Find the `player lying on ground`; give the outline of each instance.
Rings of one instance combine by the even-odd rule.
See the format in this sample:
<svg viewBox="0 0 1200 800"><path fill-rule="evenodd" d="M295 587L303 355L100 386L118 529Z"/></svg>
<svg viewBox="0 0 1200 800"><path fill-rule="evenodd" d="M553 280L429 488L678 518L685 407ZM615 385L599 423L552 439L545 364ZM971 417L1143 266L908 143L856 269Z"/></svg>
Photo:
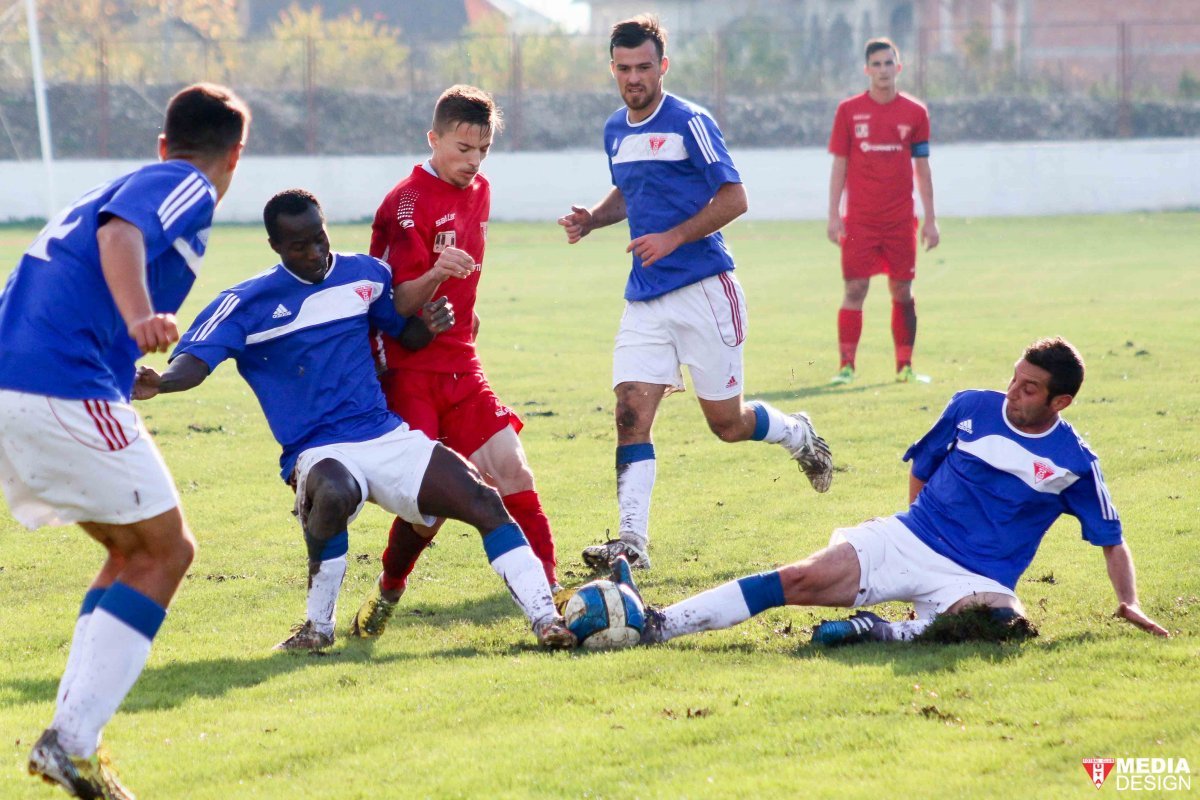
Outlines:
<svg viewBox="0 0 1200 800"><path fill-rule="evenodd" d="M1001 619L1024 617L1025 610L1013 591L1048 529L1064 512L1079 519L1084 540L1103 548L1108 575L1119 601L1116 615L1153 634L1168 637L1168 632L1142 612L1138 603L1132 557L1096 457L1059 413L1070 405L1083 382L1084 364L1076 349L1060 337L1033 342L1017 363L1007 393L972 389L955 395L935 425L903 457L912 462L909 510L834 532L829 547L784 568L732 581L649 615L643 642L664 642L677 636L736 625L769 608L786 605L856 607L897 600L913 602L916 619L890 623L864 610L845 620L821 623L814 631L814 642L837 644L868 640L909 640L923 632L936 616L984 606Z"/></svg>
<svg viewBox="0 0 1200 800"><path fill-rule="evenodd" d="M389 266L369 256L331 253L323 215L315 197L302 190L289 190L272 197L263 212L270 244L282 263L220 294L198 317L180 342L164 375L146 367L139 371L135 396L140 399L197 387L224 359L233 358L259 400L274 435L283 448L280 475L296 489L295 512L301 523L310 558L307 620L278 649L323 649L333 644L336 601L346 571L347 527L369 500L413 523L429 525L439 516L464 521L480 530L488 559L530 621L540 644L568 648L576 643L556 612L543 568L496 493L470 464L447 448L414 430L386 407L367 340L371 326L414 345L427 342L431 334L419 320L401 317L394 306ZM424 305L425 317L434 332L448 329L454 318L443 301Z"/></svg>
<svg viewBox="0 0 1200 800"><path fill-rule="evenodd" d="M107 550L106 560L84 596L58 692L54 719L31 751L28 771L82 798L131 798L99 749L102 730L139 677L168 607L194 556L195 541L184 520L174 483L140 417L129 403L137 358L146 352L164 352L179 338L174 315L190 290L204 256L214 209L227 190L240 158L250 115L244 103L226 87L199 83L172 97L157 148L162 162L146 166L88 192L46 225L22 258L0 296L0 481L13 516L28 528L76 523Z"/></svg>
<svg viewBox="0 0 1200 800"><path fill-rule="evenodd" d="M612 383L615 399L617 501L619 509L618 538L585 548L581 558L594 569L608 569L620 554L636 569L649 569L649 512L656 475L656 455L651 432L661 400L670 393L684 389L681 367L686 364L702 411L712 433L724 442L759 441L780 445L794 459L817 493L829 490L833 475L832 452L802 411L787 415L763 401L744 402L743 348L747 330L746 306L722 229L748 210L747 194L717 124L707 110L663 90L670 59L665 55L666 33L654 16L642 15L614 24L610 39L610 69L625 105L608 118L603 131L613 189L591 208L575 206L558 221L572 245L594 230L628 220L632 265L625 291L626 304L615 342Z"/></svg>
<svg viewBox="0 0 1200 800"><path fill-rule="evenodd" d="M475 345L479 319L474 310L482 274L490 207L490 185L480 168L502 126L501 113L492 96L477 87L456 85L443 92L436 103L427 138L432 154L389 192L379 207L373 223L370 252L391 265L397 307L402 314L416 314L434 295L445 294L459 315L456 325L420 351L408 350L387 334L381 337L382 383L389 408L416 429L467 458L499 493L506 508L520 526L543 566L553 590L558 590L554 540L518 433L524 425L516 413L501 402L488 383ZM381 635L422 552L438 529L415 525L397 516L391 528L378 581L354 618L351 631L355 636Z"/></svg>

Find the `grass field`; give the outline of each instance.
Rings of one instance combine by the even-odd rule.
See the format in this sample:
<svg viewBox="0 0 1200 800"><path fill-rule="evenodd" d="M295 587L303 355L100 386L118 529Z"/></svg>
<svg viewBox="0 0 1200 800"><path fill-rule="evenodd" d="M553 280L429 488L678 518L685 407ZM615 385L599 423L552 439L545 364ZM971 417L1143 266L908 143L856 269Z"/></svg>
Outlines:
<svg viewBox="0 0 1200 800"><path fill-rule="evenodd" d="M834 316L841 295L835 253L818 224L737 224L729 231L751 313L747 360L747 391L788 411L806 408L833 447L839 470L830 494L817 496L778 448L722 444L709 434L690 393L666 400L655 433L660 467L652 519L654 570L640 579L647 599L664 605L726 580L794 560L826 544L831 529L902 508L908 475L899 458L959 388L1004 386L1023 347L1038 335L1063 334L1080 348L1090 365L1083 392L1066 415L1098 452L1136 559L1143 608L1175 634L1160 641L1112 618L1115 603L1100 551L1081 541L1074 519L1055 526L1018 588L1042 637L1022 645L871 645L829 651L807 643L813 624L843 611L776 609L730 631L678 640L663 647L602 654L540 652L473 532L448 525L424 559L389 631L373 645L341 634L376 573L389 519L370 507L354 527L336 647L325 657L274 655L269 650L304 613L305 555L267 427L248 389L229 364L193 393L161 397L140 407L176 477L200 550L143 675L105 735L129 784L146 798L331 798L1096 797L1080 762L1085 757L1184 757L1200 773L1200 570L1200 220L1195 213L1076 218L943 221L943 246L920 259L918 369L935 377L931 385L893 385L887 290L878 280L867 305L857 384L824 388L835 369ZM626 271L623 231L604 231L569 249L555 225L492 225L481 303L481 353L494 386L526 419L524 438L555 533L565 583L587 580L577 554L615 522L610 357ZM28 748L50 718L78 603L102 553L74 528L25 532L0 510L0 797L41 799L55 794L22 774ZM214 230L204 274L179 318L185 324L218 290L274 262L258 227ZM0 263L10 268L35 231L0 227ZM337 249L365 248L365 226L332 229Z"/></svg>

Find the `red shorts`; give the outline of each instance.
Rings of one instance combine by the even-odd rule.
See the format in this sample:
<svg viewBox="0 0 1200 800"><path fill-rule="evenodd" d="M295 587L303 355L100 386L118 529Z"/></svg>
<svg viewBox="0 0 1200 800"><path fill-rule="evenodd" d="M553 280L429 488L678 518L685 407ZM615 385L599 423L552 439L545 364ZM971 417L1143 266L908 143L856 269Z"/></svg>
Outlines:
<svg viewBox="0 0 1200 800"><path fill-rule="evenodd" d="M524 425L516 413L499 401L481 371L465 373L445 373L417 370L387 370L380 379L389 408L404 419L410 427L423 433L468 458L497 433L510 425L518 434Z"/></svg>
<svg viewBox="0 0 1200 800"><path fill-rule="evenodd" d="M886 274L894 281L912 281L915 276L917 245L918 219L914 217L910 226L903 224L888 228L879 228L847 223L841 243L843 276L845 280L868 279L875 274Z"/></svg>

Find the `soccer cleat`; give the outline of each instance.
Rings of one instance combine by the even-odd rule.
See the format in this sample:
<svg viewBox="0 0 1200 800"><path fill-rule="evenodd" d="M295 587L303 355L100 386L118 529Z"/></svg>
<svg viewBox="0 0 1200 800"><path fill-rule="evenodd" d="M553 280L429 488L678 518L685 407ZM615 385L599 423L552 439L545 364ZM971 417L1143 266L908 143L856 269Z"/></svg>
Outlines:
<svg viewBox="0 0 1200 800"><path fill-rule="evenodd" d="M860 611L845 620L823 621L813 630L812 639L814 643L831 646L857 643L868 640L883 640L883 633L887 623L880 616L868 611Z"/></svg>
<svg viewBox="0 0 1200 800"><path fill-rule="evenodd" d="M832 482L834 466L831 451L825 440L817 434L807 414L803 412L796 412L789 415L800 424L790 432L788 438L783 441L784 446L796 461L815 491L823 493L828 491Z"/></svg>
<svg viewBox="0 0 1200 800"><path fill-rule="evenodd" d="M650 560L648 555L645 551L630 543L619 539L614 539L601 544L586 547L582 552L582 560L593 569L602 571L611 569L618 557L623 556L628 560L629 566L635 569L650 569Z"/></svg>
<svg viewBox="0 0 1200 800"><path fill-rule="evenodd" d="M280 651L300 651L319 652L332 646L335 638L333 634L324 634L317 630L311 620L307 620L302 624L293 626L291 630L292 635L288 638L274 646L273 650Z"/></svg>
<svg viewBox="0 0 1200 800"><path fill-rule="evenodd" d="M577 638L566 625L564 618L558 615L554 615L543 619L533 625L533 630L540 645L549 649L568 649L576 647L579 643Z"/></svg>
<svg viewBox="0 0 1200 800"><path fill-rule="evenodd" d="M640 594L633 579L630 563L625 555L618 555L611 561L611 568L610 579L614 584L626 586L633 590L640 598Z"/></svg>
<svg viewBox="0 0 1200 800"><path fill-rule="evenodd" d="M647 605L645 609L645 620L640 639L639 644L646 645L659 644L665 641L663 633L663 625L665 621L665 615L662 611Z"/></svg>
<svg viewBox="0 0 1200 800"><path fill-rule="evenodd" d="M853 366L847 364L841 368L837 374L830 379L829 385L833 386L850 384L855 378L855 370Z"/></svg>
<svg viewBox="0 0 1200 800"><path fill-rule="evenodd" d="M350 632L352 636L363 638L374 638L380 636L384 631L398 604L399 598L393 601L389 601L382 596L379 581L375 580L370 593L355 615L351 623Z"/></svg>
<svg viewBox="0 0 1200 800"><path fill-rule="evenodd" d="M120 783L105 751L101 750L89 758L70 756L58 741L57 731L51 728L44 731L32 749L29 757L28 772L48 783L59 785L74 797L90 800L135 800L134 794Z"/></svg>
<svg viewBox="0 0 1200 800"><path fill-rule="evenodd" d="M906 365L897 372L895 380L896 383L924 383L926 384L931 382L930 376L916 373L910 365Z"/></svg>

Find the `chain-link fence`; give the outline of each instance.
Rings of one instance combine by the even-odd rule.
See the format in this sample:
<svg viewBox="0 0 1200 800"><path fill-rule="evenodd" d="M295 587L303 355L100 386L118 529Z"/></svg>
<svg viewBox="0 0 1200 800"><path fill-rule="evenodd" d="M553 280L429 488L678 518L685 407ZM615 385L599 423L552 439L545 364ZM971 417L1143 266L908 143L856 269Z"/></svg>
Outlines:
<svg viewBox="0 0 1200 800"><path fill-rule="evenodd" d="M620 104L608 70L607 37L576 35L471 36L445 42L404 43L387 35L368 39L274 38L224 40L180 39L176 31L161 39L81 37L43 42L55 152L59 157L143 157L150 151L166 97L180 86L201 79L228 83L247 97L256 115L250 150L260 154L372 154L414 150L422 140L434 98L449 84L463 82L481 85L496 94L508 118L505 149L551 149L594 146L602 119ZM1020 42L997 43L984 28L914 30L900 85L930 104L938 140L1061 139L1146 135L1194 136L1200 127L1200 20L1189 23L1087 23L1029 26ZM719 118L731 143L740 147L778 147L823 144L836 100L865 88L860 47L849 29L783 29L759 23L715 33L685 33L672 36L668 89L705 105ZM0 38L0 158L30 159L38 154L28 42L22 37Z"/></svg>

